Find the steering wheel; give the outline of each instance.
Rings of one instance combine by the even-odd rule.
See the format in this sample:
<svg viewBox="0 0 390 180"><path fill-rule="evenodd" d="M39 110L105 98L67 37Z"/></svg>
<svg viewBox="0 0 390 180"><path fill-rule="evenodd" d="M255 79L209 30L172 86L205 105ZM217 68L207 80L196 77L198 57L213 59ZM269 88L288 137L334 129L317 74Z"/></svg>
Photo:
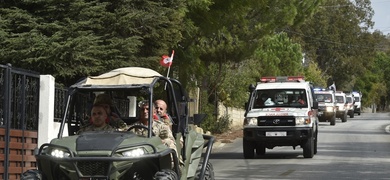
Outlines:
<svg viewBox="0 0 390 180"><path fill-rule="evenodd" d="M148 127L144 125L136 124L138 125L134 125L130 127L127 131L130 131L137 128L138 129L143 129L147 131L147 132L150 131ZM152 130L152 136L155 136L154 132Z"/></svg>

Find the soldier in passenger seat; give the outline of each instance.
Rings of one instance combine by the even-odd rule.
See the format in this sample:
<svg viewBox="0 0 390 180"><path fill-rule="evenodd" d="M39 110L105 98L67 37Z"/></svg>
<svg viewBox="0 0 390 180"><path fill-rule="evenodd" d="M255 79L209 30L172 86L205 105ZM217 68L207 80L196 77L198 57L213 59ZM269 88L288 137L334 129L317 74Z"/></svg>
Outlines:
<svg viewBox="0 0 390 180"><path fill-rule="evenodd" d="M153 104L152 103L152 107L150 107L148 101L142 101L139 106L140 106L140 116L139 121L129 126L139 125L148 126L149 109L153 111L153 114L152 131L156 137L157 136L161 138L163 143L169 147L175 150L176 150L176 146L175 139L171 130L170 127L160 120L159 116L157 115L156 110L153 106ZM136 128L132 130L137 134L142 135L147 135L147 130L142 128Z"/></svg>

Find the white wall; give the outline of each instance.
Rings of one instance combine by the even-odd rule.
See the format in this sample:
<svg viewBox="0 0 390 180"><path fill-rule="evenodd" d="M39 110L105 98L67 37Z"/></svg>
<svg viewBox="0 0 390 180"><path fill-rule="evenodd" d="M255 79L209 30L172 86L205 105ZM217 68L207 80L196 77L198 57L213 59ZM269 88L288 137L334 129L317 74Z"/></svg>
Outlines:
<svg viewBox="0 0 390 180"><path fill-rule="evenodd" d="M243 109L236 108L230 107L226 107L221 103L219 103L219 107L218 112L219 112L219 116L225 115L225 114L229 115L231 120L232 120L232 123L230 128L234 130L242 129L243 127L244 116L245 110Z"/></svg>
<svg viewBox="0 0 390 180"><path fill-rule="evenodd" d="M49 75L40 75L40 79L39 110L39 115L38 138L38 147L45 143L49 143L51 139L56 138L58 135L59 130L60 126L60 123L54 122L54 111L55 89L55 79L53 76ZM68 132L65 128L64 132Z"/></svg>

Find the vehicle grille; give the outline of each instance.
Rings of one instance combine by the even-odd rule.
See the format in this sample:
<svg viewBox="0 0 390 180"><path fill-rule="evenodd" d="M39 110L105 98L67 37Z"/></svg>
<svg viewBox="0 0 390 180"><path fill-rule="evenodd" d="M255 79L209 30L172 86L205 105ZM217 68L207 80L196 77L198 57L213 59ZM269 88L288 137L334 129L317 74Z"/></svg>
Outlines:
<svg viewBox="0 0 390 180"><path fill-rule="evenodd" d="M260 116L262 117L258 117L258 126L295 126L295 117L291 116L272 117L265 116Z"/></svg>
<svg viewBox="0 0 390 180"><path fill-rule="evenodd" d="M109 162L93 161L82 161L77 163L77 166L83 176L101 175L104 176L108 174L109 164Z"/></svg>

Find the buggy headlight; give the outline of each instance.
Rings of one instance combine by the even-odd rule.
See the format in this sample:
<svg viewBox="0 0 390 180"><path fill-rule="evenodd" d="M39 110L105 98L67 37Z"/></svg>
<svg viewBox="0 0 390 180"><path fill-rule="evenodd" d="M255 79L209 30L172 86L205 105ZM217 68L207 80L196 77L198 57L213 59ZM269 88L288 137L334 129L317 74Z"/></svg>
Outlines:
<svg viewBox="0 0 390 180"><path fill-rule="evenodd" d="M244 121L244 126L257 126L258 122L257 118L253 117L249 118L245 118Z"/></svg>
<svg viewBox="0 0 390 180"><path fill-rule="evenodd" d="M137 149L133 149L126 151L122 152L122 155L125 157L138 157L143 155L146 154L145 149L143 148L135 148Z"/></svg>
<svg viewBox="0 0 390 180"><path fill-rule="evenodd" d="M306 125L311 123L311 121L309 117L307 116L305 117L296 117L295 119L296 125Z"/></svg>
<svg viewBox="0 0 390 180"><path fill-rule="evenodd" d="M58 158L62 158L69 157L70 155L70 153L64 151L59 149L52 149L51 153L49 154L52 156Z"/></svg>

